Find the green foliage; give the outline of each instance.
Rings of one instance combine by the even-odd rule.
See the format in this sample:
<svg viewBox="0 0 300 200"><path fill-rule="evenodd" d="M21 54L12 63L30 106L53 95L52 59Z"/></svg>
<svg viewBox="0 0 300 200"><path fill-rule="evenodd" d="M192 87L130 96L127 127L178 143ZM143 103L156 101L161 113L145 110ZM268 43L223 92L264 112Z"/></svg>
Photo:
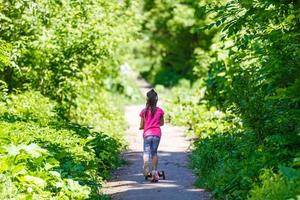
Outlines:
<svg viewBox="0 0 300 200"><path fill-rule="evenodd" d="M8 53L11 49L11 46L9 45L5 42L1 40L0 41L0 70L2 70L3 69L5 65L9 65L10 63L10 61Z"/></svg>
<svg viewBox="0 0 300 200"><path fill-rule="evenodd" d="M103 180L109 176L109 171L122 163L119 157L120 152L125 146L123 139L123 133L126 127L123 112L123 105L126 100L138 100L139 96L135 85L130 82L130 78L120 73L120 64L125 62L131 49L130 43L137 37L136 32L139 28L138 14L135 10L139 4L131 1L107 1L103 0L63 1L34 1L18 0L14 1L0 0L0 128L1 132L0 141L0 199L108 199L98 192Z"/></svg>
<svg viewBox="0 0 300 200"><path fill-rule="evenodd" d="M176 85L181 78L194 78L193 68L197 61L197 59L200 55L200 51L208 48L211 42L211 33L207 32L201 32L197 31L198 27L207 21L210 21L210 17L205 15L205 13L202 9L201 4L210 3L212 1L204 1L200 4L196 1L184 0L168 1L162 0L164 1L145 1L144 6L143 32L146 38L142 41L143 48L138 52L136 56L144 60L139 66L145 65L148 67L144 67L140 70L142 75L148 79L151 83L169 86Z"/></svg>
<svg viewBox="0 0 300 200"><path fill-rule="evenodd" d="M229 132L221 133L217 133L209 138L202 139L202 140L195 144L196 148L193 153L192 160L192 164L197 175L205 179L199 180L198 184L210 188L218 199L224 197L228 199L246 199L249 190L253 187L253 183L257 183L262 180L258 179L260 170L264 168L268 168L276 166L285 160L285 158L291 156L292 153L282 147L272 149L262 145L257 147L256 143L257 143L254 132L237 130L232 130ZM292 195L293 191L284 191Z"/></svg>
<svg viewBox="0 0 300 200"><path fill-rule="evenodd" d="M200 138L206 138L216 133L214 132L225 132L242 126L241 120L235 117L232 113L228 112L224 113L214 107L207 107L203 98L205 93L205 89L201 86L205 83L200 80L192 85L189 80L180 80L179 84L168 91L161 90L161 92L165 101L165 106L167 118L170 122L178 125L182 125L187 126L190 133L191 134Z"/></svg>
<svg viewBox="0 0 300 200"><path fill-rule="evenodd" d="M24 144L16 146L12 144L6 146L2 146L1 166L0 173L1 171L1 182L0 191L1 199L41 199L39 198L48 199L55 197L55 199L84 199L88 198L91 191L88 186L82 186L72 179L62 178L62 174L54 170L55 167L59 166L59 162L48 153L48 151L40 147L34 143L27 145Z"/></svg>
<svg viewBox="0 0 300 200"><path fill-rule="evenodd" d="M0 21L2 25L0 31L0 39L11 44L11 64L1 68L0 77L7 84L9 91L16 89L20 89L33 88L54 99L61 104L68 113L72 107L76 107L76 97L79 92L77 86L82 81L90 83L89 85L97 89L106 87L105 83L108 81L112 82L118 78L119 74L119 66L123 59L124 55L129 52L124 49L126 43L134 38L135 25L135 3L128 1L124 2L100 0L94 1L90 0L78 1L39 1L31 2L22 0L12 1L2 0L0 8L1 17ZM108 89L112 89L113 82Z"/></svg>
<svg viewBox="0 0 300 200"><path fill-rule="evenodd" d="M108 176L109 170L121 163L117 156L124 146L122 136L125 126L122 111L125 97L136 102L140 98L136 88L120 71L120 65L127 59L135 58L136 69L163 93L165 88L157 85L174 86L165 95L168 120L174 123L188 126L189 132L198 138L194 145L192 165L199 177L198 184L210 189L217 199L286 199L299 198L299 186L300 76L299 20L300 15L299 2L294 0L220 0L216 1L208 0L193 1L189 0L145 0L143 4L131 1L84 0L80 1L32 1L18 0L14 1L0 0L0 128L1 132L0 147L0 192L1 198L37 199L41 197L57 199L71 199L102 198L97 192L103 178ZM129 56L132 49L135 56Z"/></svg>
<svg viewBox="0 0 300 200"><path fill-rule="evenodd" d="M140 55L146 55L145 63L150 67L142 69L141 73L153 83L174 86L167 94L166 108L170 121L176 124L188 126L190 134L197 136L192 157L192 166L199 177L198 184L210 189L217 199L296 199L299 194L299 185L298 166L293 164L293 158L298 157L300 138L299 79L300 75L299 32L300 9L297 1L280 1L266 0L262 1L232 0L214 1L203 0L199 1L146 1L144 7L145 12L144 29L145 39L142 44L147 48L140 51Z"/></svg>
<svg viewBox="0 0 300 200"><path fill-rule="evenodd" d="M120 164L119 154L123 146L120 139L120 133L116 134L111 129L107 129L108 133L96 132L89 128L61 118L55 110L57 106L54 102L37 92L26 92L18 95L9 95L6 100L0 104L1 154L1 196L8 198L31 198L36 199L40 197L47 198L52 197L56 199L79 199L96 198L98 195L98 189L101 185L103 178L107 178L110 170ZM120 112L115 116L101 116L103 120L120 122L124 122L119 118ZM106 99L103 95L101 99Z"/></svg>
<svg viewBox="0 0 300 200"><path fill-rule="evenodd" d="M248 199L255 200L268 200L295 199L299 199L299 195L300 181L299 176L300 172L295 170L295 169L289 167L289 168L286 167L281 169L283 170L279 173L281 174L276 174L271 170L265 170L260 176L260 180L262 181L262 185L255 185L251 191L250 194L250 198Z"/></svg>
<svg viewBox="0 0 300 200"><path fill-rule="evenodd" d="M290 149L288 145L297 141L290 141L288 138L278 134L270 135L265 139L263 144L259 144L255 132L249 127L242 123L242 119L229 112L223 112L212 107L207 107L206 101L202 98L205 91L200 87L195 86L190 87L188 81L180 82L180 86L175 87L170 91L162 92L167 96L166 107L167 119L176 124L188 126L190 135L199 138L194 144L194 149L191 158L191 164L196 174L200 178L196 181L198 186L207 188L211 190L217 199L246 199L250 194L254 194L261 186L267 178L261 179L261 172L265 169L274 168L275 171L285 169L285 175L288 177L294 177L292 181L284 181L277 184L287 184L288 186L280 190L276 190L277 186L271 184L266 186L265 190L259 191L262 200L265 193L272 191L277 191L272 197L276 196L281 197L282 195L295 198L299 193L299 185L296 184L300 179L297 175L297 165L294 164L295 169L291 168L278 168L278 165L285 163L290 164L298 149ZM251 197L253 200L257 197Z"/></svg>

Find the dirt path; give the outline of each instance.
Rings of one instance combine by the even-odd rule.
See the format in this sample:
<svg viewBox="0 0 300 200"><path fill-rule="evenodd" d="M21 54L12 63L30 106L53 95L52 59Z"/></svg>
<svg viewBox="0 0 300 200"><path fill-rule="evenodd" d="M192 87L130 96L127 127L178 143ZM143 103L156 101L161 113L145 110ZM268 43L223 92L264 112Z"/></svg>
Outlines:
<svg viewBox="0 0 300 200"><path fill-rule="evenodd" d="M185 137L183 128L172 126L168 124L162 127L162 137L158 151L159 159L158 169L166 171L166 180L161 180L157 183L153 183L144 180L142 173L142 155L143 147L142 132L138 130L139 122L139 112L145 106L143 105L126 106L126 119L130 127L126 132L126 138L129 143L129 150L122 155L130 163L114 172L112 180L106 183L102 189L103 193L111 195L113 200L179 200L205 200L209 199L209 194L202 189L196 189L193 185L195 178L187 167L188 163L188 150L190 142ZM146 82L140 80L138 83L143 94L145 94L149 86Z"/></svg>

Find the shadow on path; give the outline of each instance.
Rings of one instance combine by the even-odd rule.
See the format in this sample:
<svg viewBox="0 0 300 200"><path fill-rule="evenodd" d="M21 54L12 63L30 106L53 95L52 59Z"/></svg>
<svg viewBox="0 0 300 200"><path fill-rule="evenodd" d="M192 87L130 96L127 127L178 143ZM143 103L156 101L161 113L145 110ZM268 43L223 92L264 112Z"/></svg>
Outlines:
<svg viewBox="0 0 300 200"><path fill-rule="evenodd" d="M114 200L137 200L141 199L146 200L160 199L181 200L189 199L194 200L206 200L210 198L209 193L204 191L203 189L197 189L193 187L193 182L190 181L194 179L189 172L187 159L187 152L159 151L159 170L164 170L166 176L166 180L161 180L157 183L153 183L145 180L142 174L142 151L128 151L123 154L124 159L128 162L128 165L123 166L114 173L111 181L106 184L104 191L106 194L110 194Z"/></svg>
<svg viewBox="0 0 300 200"><path fill-rule="evenodd" d="M123 153L123 157L128 163L128 165L124 165L113 173L112 179L103 185L102 192L106 194L111 195L113 200L196 200L206 200L210 199L210 194L202 189L196 188L193 185L196 179L192 172L188 167L188 158L190 142L185 136L185 128L166 124L160 128L162 128L162 135L158 150L159 161L158 166L158 170L164 170L166 175L166 180L161 180L157 183L153 183L145 180L142 174L142 158L143 144L142 131L139 131L139 124L140 120L139 113L144 107L144 105L129 105L131 106L126 106L125 117L129 125L129 127L125 134L125 137L129 145L129 150ZM150 87L148 83L141 79L136 81L142 93L145 94ZM162 106L163 100L160 100L158 106Z"/></svg>

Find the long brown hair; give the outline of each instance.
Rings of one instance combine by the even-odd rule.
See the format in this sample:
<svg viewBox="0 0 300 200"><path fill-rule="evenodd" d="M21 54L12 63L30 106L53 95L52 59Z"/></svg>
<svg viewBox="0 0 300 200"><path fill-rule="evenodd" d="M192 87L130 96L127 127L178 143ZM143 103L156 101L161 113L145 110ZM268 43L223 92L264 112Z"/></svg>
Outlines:
<svg viewBox="0 0 300 200"><path fill-rule="evenodd" d="M158 96L154 89L151 89L151 90L147 92L147 99L146 108L145 117L147 116L149 109L151 112L152 117L154 116L156 109L157 102L158 100Z"/></svg>

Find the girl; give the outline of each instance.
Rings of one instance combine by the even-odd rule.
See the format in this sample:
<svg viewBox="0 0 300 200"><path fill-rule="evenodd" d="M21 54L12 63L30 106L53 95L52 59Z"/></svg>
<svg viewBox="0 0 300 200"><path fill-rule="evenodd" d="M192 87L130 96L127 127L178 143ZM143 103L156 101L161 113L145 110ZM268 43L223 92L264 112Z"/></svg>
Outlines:
<svg viewBox="0 0 300 200"><path fill-rule="evenodd" d="M143 168L144 176L148 176L149 170L148 163L150 156L152 160L152 182L157 182L159 178L157 170L158 158L157 153L157 149L159 145L161 135L161 131L160 126L164 125L164 112L161 108L157 107L158 95L152 88L147 94L147 101L146 106L140 113L141 120L140 123L140 129L143 129L144 149L143 156L144 164Z"/></svg>

